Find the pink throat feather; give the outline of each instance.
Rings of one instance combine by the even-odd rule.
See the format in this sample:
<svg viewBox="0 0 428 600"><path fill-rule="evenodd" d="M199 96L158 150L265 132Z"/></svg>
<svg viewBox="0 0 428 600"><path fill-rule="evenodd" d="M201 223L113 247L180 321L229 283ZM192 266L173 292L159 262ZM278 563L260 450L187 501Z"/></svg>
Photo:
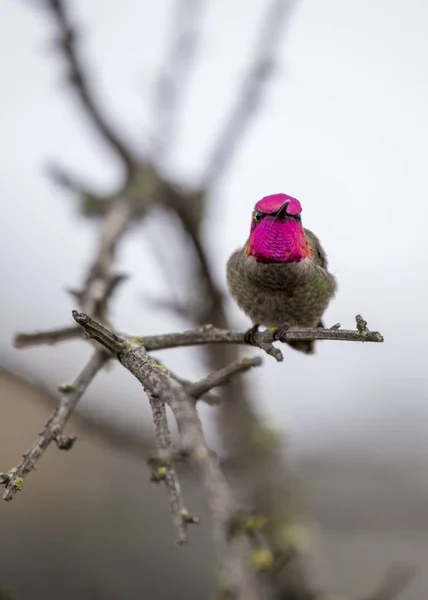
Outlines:
<svg viewBox="0 0 428 600"><path fill-rule="evenodd" d="M291 216L282 220L268 214L258 223L253 221L246 250L247 256L252 256L257 262L274 263L288 263L299 262L306 258L312 258L312 249L306 238L302 225L290 215L299 215L302 209L298 200L284 194L277 194L263 198L256 204L255 211L259 210L265 213L272 213L278 210L285 201L289 202L287 213Z"/></svg>

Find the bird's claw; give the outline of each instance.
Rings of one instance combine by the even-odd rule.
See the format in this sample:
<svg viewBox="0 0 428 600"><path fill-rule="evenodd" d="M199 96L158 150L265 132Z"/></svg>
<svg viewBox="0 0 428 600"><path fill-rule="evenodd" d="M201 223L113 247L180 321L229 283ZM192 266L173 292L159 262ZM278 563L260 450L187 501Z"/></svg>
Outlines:
<svg viewBox="0 0 428 600"><path fill-rule="evenodd" d="M279 341L285 343L286 341L286 335L290 328L291 328L291 324L285 323L283 324L277 328L273 334L273 341Z"/></svg>
<svg viewBox="0 0 428 600"><path fill-rule="evenodd" d="M255 334L257 334L259 329L259 325L257 324L256 324L245 333L244 338L244 342L249 345L252 345L257 346L257 344L255 338Z"/></svg>

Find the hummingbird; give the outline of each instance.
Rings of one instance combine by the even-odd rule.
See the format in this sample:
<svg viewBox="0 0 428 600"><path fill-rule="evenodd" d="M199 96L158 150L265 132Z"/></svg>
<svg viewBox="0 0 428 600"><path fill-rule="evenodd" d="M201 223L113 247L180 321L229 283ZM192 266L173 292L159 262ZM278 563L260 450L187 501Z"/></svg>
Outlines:
<svg viewBox="0 0 428 600"><path fill-rule="evenodd" d="M284 333L291 327L302 327L306 328L323 327L322 316L337 288L336 278L328 271L327 256L317 236L302 225L302 208L299 200L282 192L264 197L256 203L252 213L250 232L245 245L234 252L227 261L227 282L230 293L241 309L251 319L253 326L246 332L245 341L250 344L256 344L254 336L261 324L274 333L274 339L283 341ZM314 354L314 341L288 341L287 343L293 348L306 354Z"/></svg>

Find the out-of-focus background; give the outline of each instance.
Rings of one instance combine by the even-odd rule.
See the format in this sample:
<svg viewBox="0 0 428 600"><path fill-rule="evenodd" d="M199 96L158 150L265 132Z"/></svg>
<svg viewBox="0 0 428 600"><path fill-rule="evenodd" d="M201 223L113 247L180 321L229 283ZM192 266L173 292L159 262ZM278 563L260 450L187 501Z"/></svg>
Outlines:
<svg viewBox="0 0 428 600"><path fill-rule="evenodd" d="M423 1L352 0L298 1L280 37L276 62L261 103L221 176L210 186L200 233L216 285L225 293L225 264L229 255L247 236L252 205L263 195L283 191L302 200L304 224L317 233L325 247L340 289L325 318L351 328L357 312L385 336L385 344L319 343L314 358L286 350L283 364L266 358L264 367L245 376L256 412L286 432L288 457L305 487L314 524L316 576L342 594L358 597L368 592L392 563L419 565L420 572L401 598L422 599L428 588L428 382L425 346L428 333L427 302L425 167L428 133L428 5ZM64 290L80 286L93 253L99 222L83 217L73 194L55 185L46 174L46 165L56 162L104 196L122 184L122 166L92 127L65 78L64 60L54 43L58 33L43 2L5 1L0 8L1 135L0 304L0 470L15 465L49 416L57 384L74 378L91 351L82 341L18 350L11 345L14 333L70 324L74 301ZM164 488L152 485L144 459L153 442L150 412L137 381L117 365L96 379L67 431L78 434L78 442L69 454L50 449L13 502L1 505L0 585L16 599L53 598L206 598L214 581L209 524L197 483L186 477L187 504L204 519L191 532L191 547L176 550ZM152 89L168 57L175 2L76 1L66 3L81 35L79 48L102 109L130 147L149 154L158 116ZM197 189L219 132L238 99L244 75L258 49L258 31L267 11L265 0L194 2L190 17L200 36L177 116L177 126L160 155L157 167L165 177L189 189ZM190 326L188 317L155 307L147 298L169 298L171 278L162 267L163 258L174 252L176 287L187 274L187 253L179 235L173 238L174 222L151 212L125 236L117 256L118 269L131 275L115 295L111 316L119 330L144 334L181 330ZM199 350L175 350L161 355L171 368L191 379L207 372ZM210 443L218 445L217 408L200 408ZM224 308L232 326L245 329L249 323L229 299Z"/></svg>

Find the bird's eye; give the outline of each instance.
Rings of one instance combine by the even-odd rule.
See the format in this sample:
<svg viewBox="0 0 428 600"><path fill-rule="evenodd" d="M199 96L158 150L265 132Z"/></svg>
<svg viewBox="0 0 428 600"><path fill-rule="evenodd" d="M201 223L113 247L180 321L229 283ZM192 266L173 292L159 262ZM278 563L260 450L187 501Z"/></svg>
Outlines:
<svg viewBox="0 0 428 600"><path fill-rule="evenodd" d="M257 224L258 223L263 219L264 215L263 213L259 211L255 211L254 216L254 220Z"/></svg>
<svg viewBox="0 0 428 600"><path fill-rule="evenodd" d="M300 223L302 219L301 220L301 215L299 214L295 214L297 215L294 215L295 220Z"/></svg>

